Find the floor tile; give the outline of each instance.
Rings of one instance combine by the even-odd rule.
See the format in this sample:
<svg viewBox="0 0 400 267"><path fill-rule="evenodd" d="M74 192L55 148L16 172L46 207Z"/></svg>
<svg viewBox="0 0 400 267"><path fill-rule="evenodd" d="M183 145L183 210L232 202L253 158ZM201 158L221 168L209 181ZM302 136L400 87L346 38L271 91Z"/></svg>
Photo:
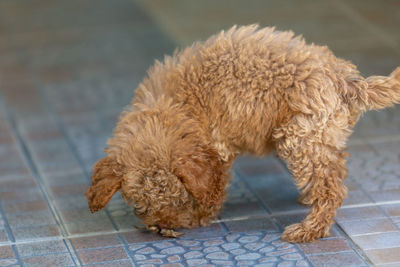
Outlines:
<svg viewBox="0 0 400 267"><path fill-rule="evenodd" d="M20 179L15 179L15 177L11 178L1 179L0 182L0 192L9 192L17 189L20 190L28 189L37 185L35 179L32 177L26 176L28 177L23 177ZM2 194L0 193L0 197Z"/></svg>
<svg viewBox="0 0 400 267"><path fill-rule="evenodd" d="M360 221L346 221L338 223L340 224L340 225L347 234L351 236L356 235L370 234L379 233L390 232L394 232L398 231L398 230L392 222L387 218L380 218L376 219L368 219Z"/></svg>
<svg viewBox="0 0 400 267"><path fill-rule="evenodd" d="M0 258L12 258L14 257L14 253L11 246L7 245L2 245L4 246L0 246Z"/></svg>
<svg viewBox="0 0 400 267"><path fill-rule="evenodd" d="M132 262L129 260L122 260L118 261L114 261L105 263L96 264L92 264L86 265L84 266L93 267L129 267L134 266Z"/></svg>
<svg viewBox="0 0 400 267"><path fill-rule="evenodd" d="M248 265L265 264L269 263L276 264L278 263L289 266L294 265L309 266L307 261L302 255L295 245L284 242L280 240L280 235L275 233L266 233L262 231L242 233L234 233L212 238L178 239L173 239L163 242L153 242L133 245L128 248L136 263L141 264L149 264L156 263L160 264L177 263L185 265L208 264L226 264L234 266L243 264Z"/></svg>
<svg viewBox="0 0 400 267"><path fill-rule="evenodd" d="M360 204L373 204L374 202L370 196L366 193L360 190L356 190L358 191L350 191L348 192L348 196L343 202L342 206L348 206Z"/></svg>
<svg viewBox="0 0 400 267"><path fill-rule="evenodd" d="M107 215L105 211L100 211L95 213L91 213L88 207L83 208L63 210L59 212L61 216L64 223L69 223L79 221L92 221L96 220L101 221L101 220L105 221L109 220Z"/></svg>
<svg viewBox="0 0 400 267"><path fill-rule="evenodd" d="M9 203L13 203L30 202L43 200L43 195L40 190L38 186L33 186L29 189L15 189L9 188L7 192L0 192L0 201L2 201L3 205L8 205Z"/></svg>
<svg viewBox="0 0 400 267"><path fill-rule="evenodd" d="M373 206L369 206L371 207L367 207L345 208L340 208L337 213L335 219L339 222L371 219L382 218L386 217L382 210L377 207Z"/></svg>
<svg viewBox="0 0 400 267"><path fill-rule="evenodd" d="M370 195L370 196L374 201L380 203L378 202L396 201L400 201L400 189L395 189L389 190L391 189L387 190L373 191L367 193Z"/></svg>
<svg viewBox="0 0 400 267"><path fill-rule="evenodd" d="M400 217L400 203L398 204L382 205L381 208L391 217Z"/></svg>
<svg viewBox="0 0 400 267"><path fill-rule="evenodd" d="M5 229L0 229L0 243L3 243L8 241L8 238L7 233Z"/></svg>
<svg viewBox="0 0 400 267"><path fill-rule="evenodd" d="M223 224L217 223L212 223L211 225L204 227L195 228L191 229L179 229L179 231L184 233L184 235L182 235L182 238L200 238L205 236L209 237L218 236L222 235L226 233L226 231L222 225Z"/></svg>
<svg viewBox="0 0 400 267"><path fill-rule="evenodd" d="M134 227L142 227L144 226L140 219L133 214L134 213L129 213L125 215L119 216L113 216L112 213L111 214L113 221L118 229L121 230L131 230L136 228Z"/></svg>
<svg viewBox="0 0 400 267"><path fill-rule="evenodd" d="M65 222L65 227L66 229L70 235L81 234L85 234L97 232L107 232L114 231L115 229L111 222L107 219L105 220L95 220L77 221L66 223Z"/></svg>
<svg viewBox="0 0 400 267"><path fill-rule="evenodd" d="M272 175L270 176L253 178L249 177L245 178L250 187L255 193L259 199L268 209L272 214L276 212L293 211L297 210L301 211L307 208L297 202L299 194L294 183L292 179L289 175L278 175L276 176Z"/></svg>
<svg viewBox="0 0 400 267"><path fill-rule="evenodd" d="M55 220L53 216L49 210L43 210L45 211L40 211L28 212L13 214L9 214L6 216L9 224L13 226L14 227L33 226L38 225L42 225L55 224Z"/></svg>
<svg viewBox="0 0 400 267"><path fill-rule="evenodd" d="M400 247L396 247L394 248L378 249L374 250L370 250L366 251L367 256L372 260L374 264L396 264L400 265Z"/></svg>
<svg viewBox="0 0 400 267"><path fill-rule="evenodd" d="M49 187L54 186L60 186L73 185L87 183L87 187L89 184L89 180L85 175L81 169L77 169L73 169L68 171L69 172L55 173L45 173L43 174L43 178L46 182L46 183Z"/></svg>
<svg viewBox="0 0 400 267"><path fill-rule="evenodd" d="M239 218L243 217L256 216L266 215L268 214L264 208L258 202L238 203L232 203L226 202L228 203L224 203L224 205L219 216L219 218L226 220L227 219Z"/></svg>
<svg viewBox="0 0 400 267"><path fill-rule="evenodd" d="M10 203L6 205L3 207L3 211L8 214L25 212L42 211L47 211L48 207L47 203L43 200L39 200L35 201L28 202L14 203Z"/></svg>
<svg viewBox="0 0 400 267"><path fill-rule="evenodd" d="M84 195L88 185L86 181L85 183L81 184L66 185L52 186L51 185L50 190L53 196L58 197L68 196L79 195L79 196Z"/></svg>
<svg viewBox="0 0 400 267"><path fill-rule="evenodd" d="M29 243L17 244L17 249L20 256L20 257L24 257L35 256L44 255L54 253L59 253L68 252L68 250L63 240L50 240L52 241L47 241L35 242Z"/></svg>
<svg viewBox="0 0 400 267"><path fill-rule="evenodd" d="M245 232L257 230L273 232L275 232L279 230L272 221L271 219L267 218L260 218L256 219L235 220L223 222L227 228L229 232Z"/></svg>
<svg viewBox="0 0 400 267"><path fill-rule="evenodd" d="M34 226L26 227L28 226L17 228L12 228L12 231L16 241L31 240L38 238L55 237L60 235L59 229L58 229L57 225L45 225L43 226Z"/></svg>
<svg viewBox="0 0 400 267"><path fill-rule="evenodd" d="M74 263L70 255L71 254L48 254L50 255L46 255L31 257L25 258L23 259L24 265L25 266L41 266L45 267L64 266L70 266L74 265Z"/></svg>
<svg viewBox="0 0 400 267"><path fill-rule="evenodd" d="M270 156L271 157L241 157L235 161L236 170L242 175L247 177L250 176L262 176L274 174L287 173L288 171L278 159L274 157Z"/></svg>
<svg viewBox="0 0 400 267"><path fill-rule="evenodd" d="M123 247L116 247L115 248L95 249L91 250L79 251L78 254L83 264L93 263L97 263L105 261L110 261L124 259L128 259L128 257Z"/></svg>
<svg viewBox="0 0 400 267"><path fill-rule="evenodd" d="M334 239L319 240L309 243L305 243L297 245L301 248L301 250L307 255L318 254L329 253L333 253L344 252L353 251L353 250L348 244L345 239L341 238L332 238Z"/></svg>
<svg viewBox="0 0 400 267"><path fill-rule="evenodd" d="M121 235L124 239L124 241L128 244L133 244L145 242L160 241L166 240L168 238L163 237L160 235L153 234L152 232L146 231L136 230L132 230L134 231L123 233L121 233Z"/></svg>
<svg viewBox="0 0 400 267"><path fill-rule="evenodd" d="M3 266L17 266L19 265L15 265L18 264L18 260L16 259L0 259L0 265Z"/></svg>
<svg viewBox="0 0 400 267"><path fill-rule="evenodd" d="M344 266L349 267L364 266L368 266L361 258L361 257L354 252L347 252L345 253L332 254L324 255L317 255L309 256L308 258L313 265L316 266Z"/></svg>
<svg viewBox="0 0 400 267"><path fill-rule="evenodd" d="M102 235L90 236L86 237L72 238L70 239L76 250L95 248L105 247L112 246L120 246L121 242L119 238L116 234L112 234L110 235Z"/></svg>
<svg viewBox="0 0 400 267"><path fill-rule="evenodd" d="M383 233L366 235L356 236L352 237L353 241L360 247L364 250L377 249L381 249L395 247L399 247L400 245L400 233L398 230L397 232Z"/></svg>
<svg viewBox="0 0 400 267"><path fill-rule="evenodd" d="M77 209L81 210L88 209L88 205L84 195L79 195L75 196L69 196L59 197L55 198L53 202L57 208L57 209L61 211L61 212L67 210L77 210Z"/></svg>

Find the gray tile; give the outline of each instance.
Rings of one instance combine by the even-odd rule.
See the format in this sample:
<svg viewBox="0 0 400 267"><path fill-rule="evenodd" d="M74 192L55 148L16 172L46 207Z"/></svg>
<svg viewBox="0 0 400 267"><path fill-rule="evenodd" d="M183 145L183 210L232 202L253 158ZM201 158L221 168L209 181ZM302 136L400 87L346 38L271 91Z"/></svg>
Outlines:
<svg viewBox="0 0 400 267"><path fill-rule="evenodd" d="M303 243L298 245L303 252L307 255L318 254L331 253L348 252L353 251L353 250L346 241L345 239L341 238L334 238L332 239L319 240L309 243Z"/></svg>
<svg viewBox="0 0 400 267"><path fill-rule="evenodd" d="M239 203L232 203L226 202L228 203L225 203L219 216L220 218L225 220L228 219L240 218L253 216L257 216L266 215L268 214L265 209L261 206L261 204L257 202Z"/></svg>
<svg viewBox="0 0 400 267"><path fill-rule="evenodd" d="M344 266L348 267L363 266L369 266L354 252L345 252L347 253L342 253L326 255L317 255L309 256L308 258L313 265L316 266Z"/></svg>
<svg viewBox="0 0 400 267"><path fill-rule="evenodd" d="M51 254L47 255L37 256L25 258L23 260L24 266L38 266L42 267L65 266L69 266L74 265L74 263L72 259L70 254Z"/></svg>
<svg viewBox="0 0 400 267"><path fill-rule="evenodd" d="M9 245L2 245L4 246L0 246L0 259L3 258L12 258L14 257L14 253L12 247Z"/></svg>
<svg viewBox="0 0 400 267"><path fill-rule="evenodd" d="M344 208L340 208L337 213L336 217L335 217L338 222L351 221L359 221L369 219L383 218L386 217L382 210L375 206L371 206L370 207L366 207Z"/></svg>
<svg viewBox="0 0 400 267"><path fill-rule="evenodd" d="M111 261L123 259L128 259L128 257L123 247L116 247L114 248L95 249L91 250L79 251L78 254L83 264L96 263L107 261Z"/></svg>
<svg viewBox="0 0 400 267"><path fill-rule="evenodd" d="M355 236L352 238L355 243L364 250L375 249L381 249L395 247L399 247L400 245L400 232L398 231L396 232L383 233L375 234L363 235L359 236Z"/></svg>
<svg viewBox="0 0 400 267"><path fill-rule="evenodd" d="M86 249L97 248L113 246L122 246L121 242L119 238L116 234L105 234L103 235L89 236L85 237L71 238L71 242L75 248L75 249L79 250Z"/></svg>
<svg viewBox="0 0 400 267"><path fill-rule="evenodd" d="M381 208L391 217L400 217L400 204L392 204L388 205L382 205Z"/></svg>
<svg viewBox="0 0 400 267"><path fill-rule="evenodd" d="M246 181L258 197L268 209L271 213L287 211L304 210L306 207L298 203L297 200L299 196L298 190L297 190L292 178L288 174L282 175L270 175L263 177L259 177L255 178L245 177Z"/></svg>
<svg viewBox="0 0 400 267"><path fill-rule="evenodd" d="M57 253L68 252L67 248L63 240L53 240L51 241L46 241L36 242L21 244L17 244L17 249L20 256L21 257L36 256L49 254L53 253Z"/></svg>
<svg viewBox="0 0 400 267"><path fill-rule="evenodd" d="M4 243L9 241L8 238L8 237L7 233L5 229L0 229L0 243ZM1 222L1 218L0 220Z"/></svg>
<svg viewBox="0 0 400 267"><path fill-rule="evenodd" d="M257 219L250 219L238 220L228 221L224 222L229 232L245 232L257 230L265 231L274 232L278 231L277 226L275 226L275 225L270 218L259 218Z"/></svg>
<svg viewBox="0 0 400 267"><path fill-rule="evenodd" d="M377 265L380 264L386 264L394 264L391 266L395 266L400 264L400 247L394 247L392 248L378 249L370 250L366 251L366 255L371 259L373 263Z"/></svg>
<svg viewBox="0 0 400 267"><path fill-rule="evenodd" d="M392 222L387 218L380 218L376 219L367 219L359 221L349 221L341 222L339 223L342 228L347 234L351 236L356 235L370 234L379 233L390 232L394 232L398 231L398 230Z"/></svg>
<svg viewBox="0 0 400 267"><path fill-rule="evenodd" d="M95 220L77 221L66 223L65 222L65 227L68 232L70 235L79 234L84 234L98 232L107 232L111 231L116 230L112 224L108 219L104 220L100 219L102 220Z"/></svg>
<svg viewBox="0 0 400 267"><path fill-rule="evenodd" d="M219 236L225 234L226 232L223 226L219 223L213 223L208 226L190 229L179 229L179 231L184 233L185 234L181 237L184 238L200 238L205 236L210 237L215 236Z"/></svg>
<svg viewBox="0 0 400 267"><path fill-rule="evenodd" d="M14 236L17 242L18 241L33 240L39 238L53 237L57 237L61 235L60 234L57 226L55 225L46 225L42 226L34 226L28 227L12 228L12 231Z"/></svg>
<svg viewBox="0 0 400 267"><path fill-rule="evenodd" d="M7 217L8 223L14 227L33 226L38 225L42 225L55 224L55 221L53 216L50 211L46 210L44 211L40 211L28 212L13 214L8 214Z"/></svg>

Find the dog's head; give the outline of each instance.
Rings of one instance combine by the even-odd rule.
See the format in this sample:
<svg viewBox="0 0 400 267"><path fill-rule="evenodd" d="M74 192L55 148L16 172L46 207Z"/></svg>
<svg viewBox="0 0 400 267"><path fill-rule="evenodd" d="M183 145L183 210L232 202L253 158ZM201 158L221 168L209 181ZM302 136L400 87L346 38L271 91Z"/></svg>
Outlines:
<svg viewBox="0 0 400 267"><path fill-rule="evenodd" d="M92 184L86 193L90 208L92 212L103 209L109 201L114 193L120 189L125 200L134 205L136 214L140 216L146 225L155 225L162 228L191 227L206 224L216 213L221 207L227 180L227 172L216 150L210 145L206 136L198 122L188 118L177 110L169 109L126 113L121 119L115 132L115 137L109 141L108 156L95 164L93 171Z"/></svg>

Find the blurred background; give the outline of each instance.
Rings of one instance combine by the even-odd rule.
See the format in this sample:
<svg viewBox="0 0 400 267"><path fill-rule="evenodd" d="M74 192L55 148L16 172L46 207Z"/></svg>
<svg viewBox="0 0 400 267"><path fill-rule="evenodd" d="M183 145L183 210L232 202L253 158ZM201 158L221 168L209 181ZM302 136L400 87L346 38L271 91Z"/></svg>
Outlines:
<svg viewBox="0 0 400 267"><path fill-rule="evenodd" d="M102 157L106 141L111 135L119 114L134 96L134 91L155 59L162 59L164 55L232 26L258 23L261 27L274 26L279 30L291 30L304 36L307 42L329 46L337 56L353 61L364 76L375 74L387 75L400 64L400 0L313 1L309 0L255 0L249 1L229 0L84 0L0 0L0 266L16 265L35 266L70 266L100 263L112 266L130 266L134 264L170 264L196 265L185 253L190 250L188 245L175 243L171 258L161 257L161 250L169 245L159 237L139 232L131 226L140 224L119 195L115 196L106 210L90 215L83 195L89 183L92 164ZM350 142L350 175L347 181L351 193L335 224L333 237L313 247L301 246L279 243L279 236L284 226L304 216L305 208L296 204L297 192L284 165L273 157L258 159L246 157L239 160L233 173L235 177L226 207L217 222L208 228L189 231L185 236L200 246L197 264L253 265L268 262L265 266L346 266L366 266L372 264L400 264L400 170L399 166L400 150L400 108L396 107L380 112L370 112L360 121ZM227 236L235 233L262 245L245 247L244 243L237 242L243 259L221 245L230 242ZM195 238L211 237L221 241L209 252L200 249L209 245ZM220 258L209 253L224 251ZM272 248L261 253L260 249L267 246ZM257 230L258 235L247 232Z"/></svg>

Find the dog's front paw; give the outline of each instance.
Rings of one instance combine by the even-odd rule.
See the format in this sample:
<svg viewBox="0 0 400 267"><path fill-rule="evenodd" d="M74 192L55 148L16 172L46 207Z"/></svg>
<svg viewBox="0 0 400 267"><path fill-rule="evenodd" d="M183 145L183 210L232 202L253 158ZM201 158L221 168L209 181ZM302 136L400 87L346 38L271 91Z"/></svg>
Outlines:
<svg viewBox="0 0 400 267"><path fill-rule="evenodd" d="M310 229L306 229L304 225L305 224L299 223L298 224L294 224L286 227L282 235L282 240L292 243L297 243L310 242L315 240L319 238L326 237L326 236L323 231L317 231Z"/></svg>
<svg viewBox="0 0 400 267"><path fill-rule="evenodd" d="M170 229L160 228L157 226L147 226L147 230L151 231L156 234L159 234L165 237L169 237L176 238L184 234L185 233L174 231L176 230Z"/></svg>
<svg viewBox="0 0 400 267"><path fill-rule="evenodd" d="M165 237L171 237L176 238L184 234L185 233L174 231L176 230L170 229L161 229L160 232L161 235Z"/></svg>

